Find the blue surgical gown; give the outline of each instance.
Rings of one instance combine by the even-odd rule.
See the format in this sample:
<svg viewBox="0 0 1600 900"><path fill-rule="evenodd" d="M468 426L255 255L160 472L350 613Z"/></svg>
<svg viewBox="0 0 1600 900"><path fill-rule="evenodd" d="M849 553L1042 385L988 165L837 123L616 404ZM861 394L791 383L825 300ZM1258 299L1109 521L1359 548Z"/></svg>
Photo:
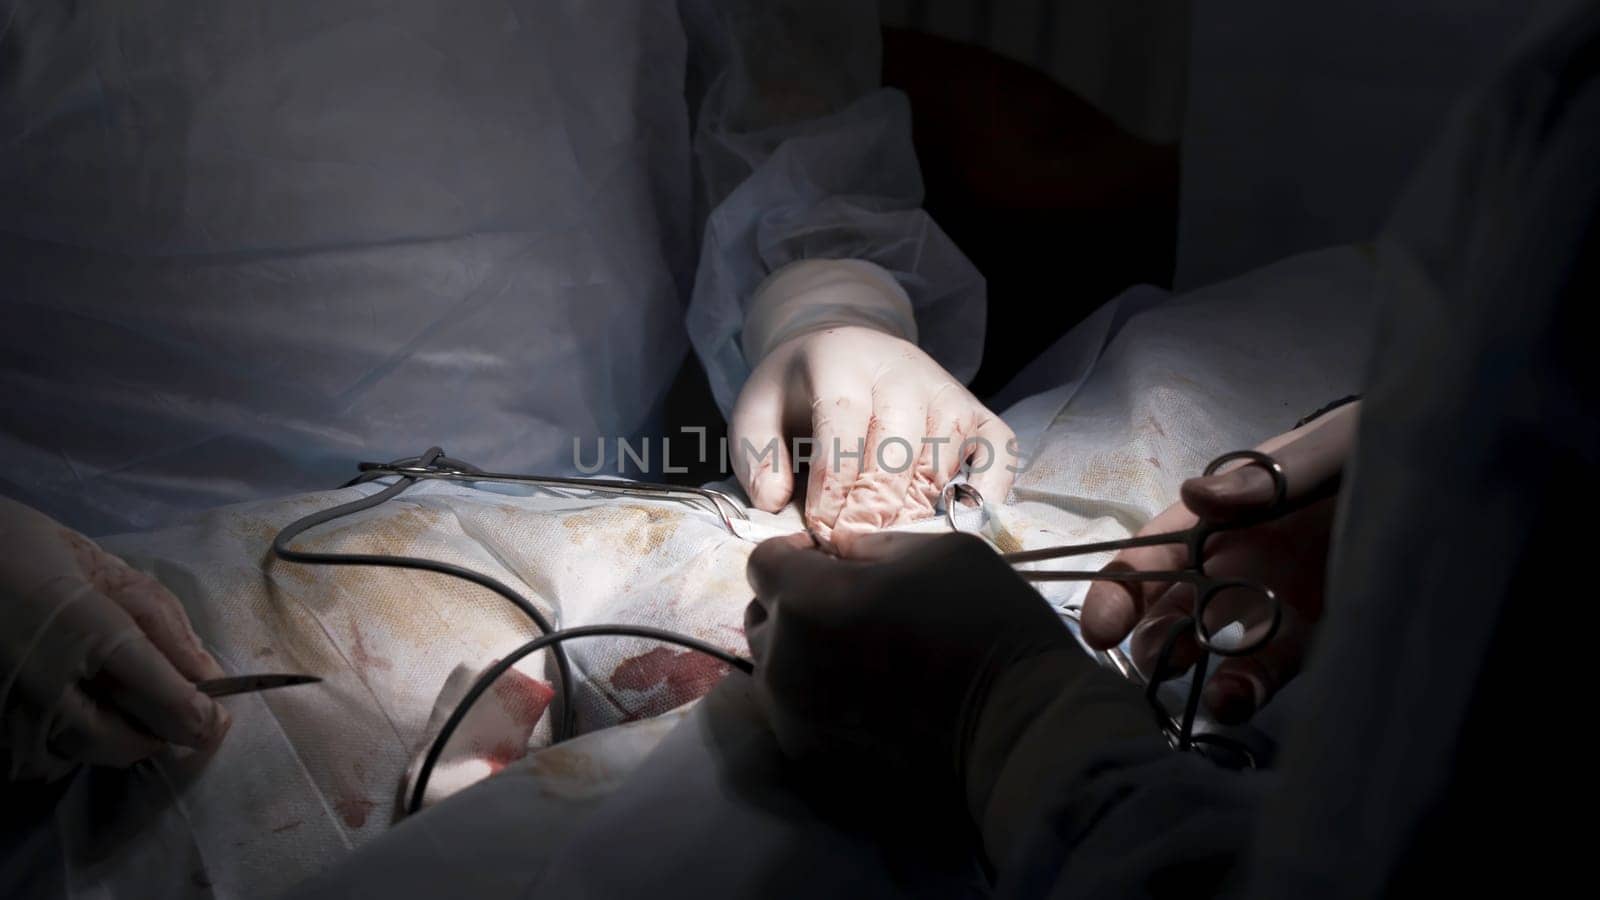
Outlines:
<svg viewBox="0 0 1600 900"><path fill-rule="evenodd" d="M167 0L163 2L16 0L0 30L0 355L0 490L93 533L153 526L212 505L339 484L358 460L409 455L434 442L489 469L569 471L576 441L636 437L659 425L660 399L693 343L725 412L749 370L737 346L744 304L765 275L796 258L864 258L886 267L909 291L925 349L960 378L975 370L982 340L983 280L923 212L905 98L878 86L878 25L872 3L735 0L276 0Z"/></svg>

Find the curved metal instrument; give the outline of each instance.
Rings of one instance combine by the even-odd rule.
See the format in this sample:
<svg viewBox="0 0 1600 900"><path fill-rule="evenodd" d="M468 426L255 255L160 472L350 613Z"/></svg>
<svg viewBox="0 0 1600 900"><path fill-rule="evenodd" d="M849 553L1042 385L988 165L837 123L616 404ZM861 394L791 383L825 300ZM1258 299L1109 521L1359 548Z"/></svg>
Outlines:
<svg viewBox="0 0 1600 900"><path fill-rule="evenodd" d="M1256 515L1224 521L1201 519L1189 528L1116 540L1005 553L1001 557L1014 565L1146 547L1177 544L1186 547L1189 563L1181 569L1157 571L1121 570L1019 570L1018 575L1032 582L1094 581L1187 583L1195 588L1196 600L1192 615L1177 622L1167 635L1150 678L1145 678L1120 649L1097 652L1100 661L1146 689L1146 695L1160 712L1175 746L1185 750L1197 744L1217 745L1231 743L1210 734L1194 734L1194 723L1211 656L1236 657L1252 654L1270 642L1283 623L1283 604L1270 587L1248 579L1211 576L1205 569L1205 547L1210 538L1218 533L1256 526L1281 517L1331 495L1338 487L1337 477L1291 500L1283 467L1272 456L1252 449L1226 453L1209 462L1202 473L1208 477L1236 460L1262 469L1273 479L1273 500ZM1182 718L1172 716L1155 700L1158 686L1182 672L1169 672L1169 659L1179 638L1190 629L1200 650ZM1221 594L1244 595L1260 614L1260 625L1248 639L1237 629L1213 629L1206 615ZM984 500L970 484L948 485L942 498L948 523L957 531L953 508L959 501L970 501L981 509ZM1079 620L1075 611L1061 613L1065 619ZM1250 760L1249 750L1234 748Z"/></svg>

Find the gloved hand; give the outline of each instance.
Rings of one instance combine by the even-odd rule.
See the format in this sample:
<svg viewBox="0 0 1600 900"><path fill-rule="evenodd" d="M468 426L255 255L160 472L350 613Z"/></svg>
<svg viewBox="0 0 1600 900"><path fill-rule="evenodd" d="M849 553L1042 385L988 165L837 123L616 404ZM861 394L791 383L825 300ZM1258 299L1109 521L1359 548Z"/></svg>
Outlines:
<svg viewBox="0 0 1600 900"><path fill-rule="evenodd" d="M123 767L148 756L168 742L191 748L206 748L221 739L231 721L223 707L197 691L192 682L224 675L220 666L202 647L178 601L151 576L136 571L83 536L18 503L0 497L0 608L4 608L4 629L0 631L0 753L10 778L55 778L81 763Z"/></svg>
<svg viewBox="0 0 1600 900"><path fill-rule="evenodd" d="M1232 725L1247 720L1300 670L1322 611L1329 546L1336 500L1329 496L1279 519L1213 536L1206 547L1206 572L1214 577L1244 577L1273 589L1284 607L1278 634L1252 654L1220 660L1204 689L1202 699L1216 719ZM1147 675L1153 670L1160 647L1171 624L1192 614L1196 597L1193 587L1184 584L1094 582L1086 595L1082 617L1084 640L1098 649L1117 645L1131 633L1134 663ZM1313 492L1338 476L1353 449L1359 415L1359 402L1340 407L1300 428L1269 439L1256 449L1272 455L1284 469L1289 501ZM1166 509L1140 529L1139 536L1194 526L1198 514L1217 522L1235 521L1270 507L1274 494L1272 478L1257 465L1240 465L1210 477L1189 479L1181 487L1181 502ZM1122 550L1105 569L1153 571L1179 569L1188 563L1188 552L1181 544ZM1192 666L1199 651L1190 631L1176 644L1170 663L1177 672ZM1212 609L1225 606L1220 597Z"/></svg>
<svg viewBox="0 0 1600 900"><path fill-rule="evenodd" d="M861 261L812 260L790 265L766 281L749 311L742 341L754 370L741 392L730 419L730 450L735 472L754 505L769 512L783 508L796 492L790 438L812 438L804 512L807 526L842 555L850 555L856 538L887 526L931 516L940 492L966 461L972 464L971 482L989 502L1004 503L1018 462L1013 432L916 344L916 326L906 294L886 271Z"/></svg>
<svg viewBox="0 0 1600 900"><path fill-rule="evenodd" d="M768 540L753 551L746 571L756 595L746 611L746 632L755 663L758 691L782 748L797 757L863 754L899 768L935 769L944 776L955 773L964 738L993 678L1020 659L1058 649L1072 652L1093 666L1047 603L981 540L967 535L899 532L862 537L856 558L842 559L820 551L804 533Z"/></svg>
<svg viewBox="0 0 1600 900"><path fill-rule="evenodd" d="M861 537L856 558L844 559L819 551L804 534L771 539L755 548L747 572L756 596L746 611L746 631L755 665L755 694L785 754L810 763L875 777L884 785L915 784L920 791L962 802L983 833L994 859L1003 856L1040 797L1040 783L1088 759L1107 742L1140 735L1160 740L1154 715L1134 686L1096 664L1079 646L1047 603L982 541L969 535L892 532Z"/></svg>

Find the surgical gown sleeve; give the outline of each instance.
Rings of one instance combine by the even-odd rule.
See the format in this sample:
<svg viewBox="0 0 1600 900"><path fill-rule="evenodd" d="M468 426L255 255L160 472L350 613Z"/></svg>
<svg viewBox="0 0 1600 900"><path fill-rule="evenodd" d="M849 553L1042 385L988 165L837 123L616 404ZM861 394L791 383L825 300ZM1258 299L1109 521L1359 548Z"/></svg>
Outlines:
<svg viewBox="0 0 1600 900"><path fill-rule="evenodd" d="M1057 809L1047 825L1030 832L1013 858L1001 867L999 898L1072 897L1211 897L1237 894L1239 863L1253 835L1261 796L1271 777L1225 772L1193 754L1173 752L1164 742L1140 742L1111 747L1075 778L1061 783L1059 796L1072 798Z"/></svg>
<svg viewBox="0 0 1600 900"><path fill-rule="evenodd" d="M880 47L875 4L841 0L679 0L691 58L688 91L693 127L697 215L704 216L699 261L687 316L688 331L724 413L730 410L751 368L738 342L747 308L757 286L774 270L801 259L860 259L889 271L911 297L921 348L963 382L977 371L983 340L985 285L979 273L921 208L923 187L911 140L910 111L904 95L879 85Z"/></svg>
<svg viewBox="0 0 1600 900"><path fill-rule="evenodd" d="M1077 654L1045 654L1012 666L991 688L965 760L969 809L998 877L998 897L1072 897L1212 896L1224 887L1249 839L1260 795L1269 777L1226 772L1195 755L1171 750L1140 690Z"/></svg>

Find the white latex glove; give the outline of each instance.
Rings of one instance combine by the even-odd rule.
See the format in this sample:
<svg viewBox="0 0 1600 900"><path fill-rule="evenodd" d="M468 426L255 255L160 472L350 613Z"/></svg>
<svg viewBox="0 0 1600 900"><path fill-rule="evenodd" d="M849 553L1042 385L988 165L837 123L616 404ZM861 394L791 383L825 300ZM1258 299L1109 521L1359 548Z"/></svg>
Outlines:
<svg viewBox="0 0 1600 900"><path fill-rule="evenodd" d="M971 482L989 503L1004 503L1018 465L1013 432L915 343L916 329L909 299L887 271L861 261L811 260L787 266L763 283L747 317L742 341L747 358L757 362L737 401L730 422L730 451L735 472L756 507L773 513L788 503L796 493L791 438L812 438L804 512L807 527L845 556L858 536L931 515L941 491L966 461L972 462Z"/></svg>
<svg viewBox="0 0 1600 900"><path fill-rule="evenodd" d="M124 767L148 756L168 742L191 748L209 747L222 737L231 721L224 708L195 689L193 682L224 675L220 665L203 649L178 600L151 576L134 570L82 535L25 506L0 497L0 606L5 621L0 633L0 754L10 778L56 778L81 763Z"/></svg>

